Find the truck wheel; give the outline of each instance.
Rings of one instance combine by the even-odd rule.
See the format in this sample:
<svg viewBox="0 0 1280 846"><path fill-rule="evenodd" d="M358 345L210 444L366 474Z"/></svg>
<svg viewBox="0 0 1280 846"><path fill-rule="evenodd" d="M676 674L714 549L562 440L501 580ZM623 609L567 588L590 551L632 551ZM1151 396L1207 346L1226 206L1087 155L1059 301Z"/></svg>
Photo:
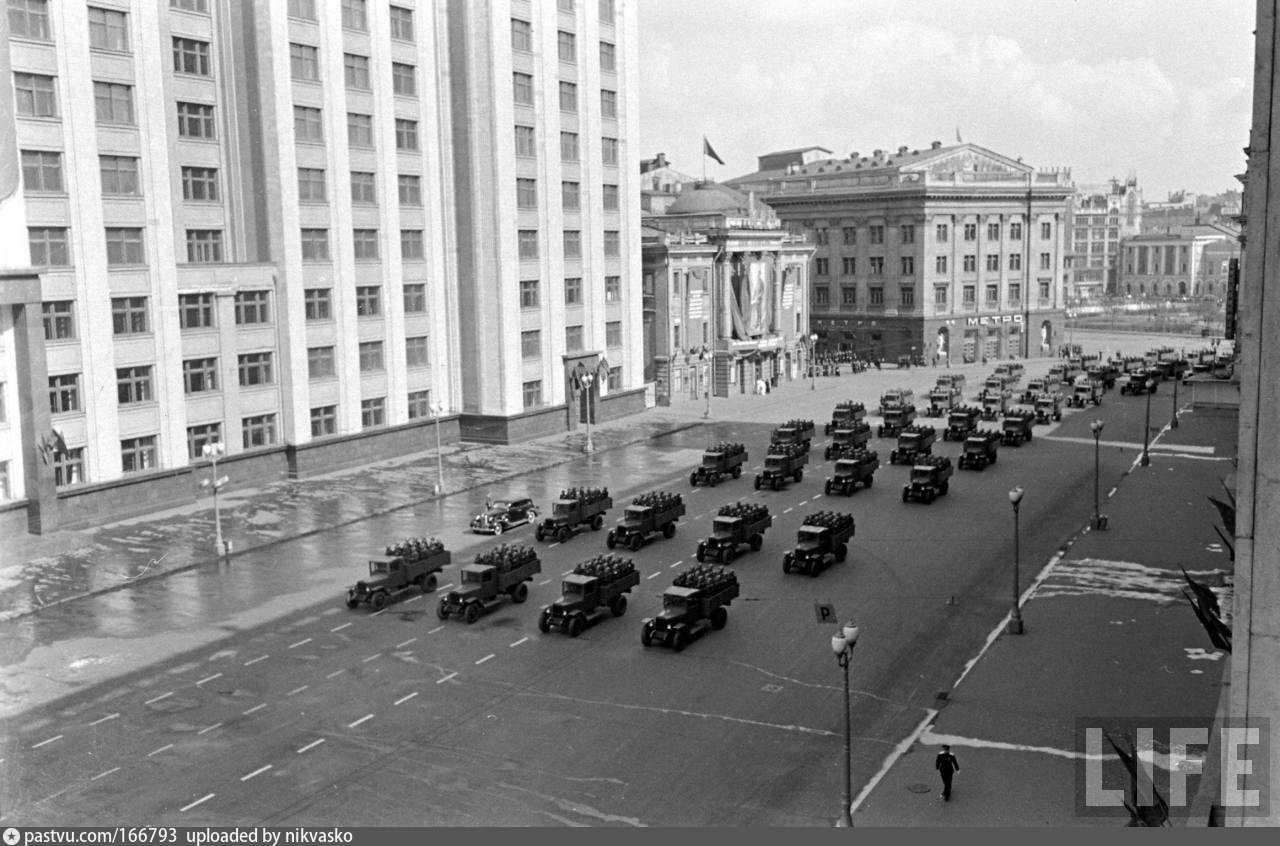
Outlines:
<svg viewBox="0 0 1280 846"><path fill-rule="evenodd" d="M837 546L835 553L835 557L836 561L841 562L846 561L848 550L847 544L842 543Z"/></svg>
<svg viewBox="0 0 1280 846"><path fill-rule="evenodd" d="M731 546L724 549L721 557L724 564L728 564L732 562L736 556L736 547Z"/></svg>
<svg viewBox="0 0 1280 846"><path fill-rule="evenodd" d="M464 619L467 624L472 624L478 620L480 616L480 606L475 603L470 603L465 606L463 614Z"/></svg>
<svg viewBox="0 0 1280 846"><path fill-rule="evenodd" d="M943 481L940 487L939 491L940 495L947 495L949 488L949 481Z"/></svg>
<svg viewBox="0 0 1280 846"><path fill-rule="evenodd" d="M437 614L439 619L444 620L448 619L449 613L447 603L445 599L441 599L438 604L437 609Z"/></svg>
<svg viewBox="0 0 1280 846"><path fill-rule="evenodd" d="M757 551L761 548L763 539L759 532L751 536L749 540L750 547L753 551Z"/></svg>
<svg viewBox="0 0 1280 846"><path fill-rule="evenodd" d="M740 465L738 465L733 467L732 471L732 475L734 479L740 478L742 470Z"/></svg>
<svg viewBox="0 0 1280 846"><path fill-rule="evenodd" d="M793 558L792 554L789 552L784 554L782 562L782 566L784 574L789 574L791 571L791 567Z"/></svg>
<svg viewBox="0 0 1280 846"><path fill-rule="evenodd" d="M687 630L683 629L678 629L672 637L671 641L674 651L679 652L683 651L689 642L689 635Z"/></svg>
<svg viewBox="0 0 1280 846"><path fill-rule="evenodd" d="M580 616L576 614L569 619L567 626L567 632L571 638L576 638L581 634L585 627L585 620Z"/></svg>
<svg viewBox="0 0 1280 846"><path fill-rule="evenodd" d="M880 425L877 429L877 437L884 438L884 427Z"/></svg>
<svg viewBox="0 0 1280 846"><path fill-rule="evenodd" d="M676 527L674 522L669 522L663 526L662 531L664 538L669 539L673 537L676 533Z"/></svg>
<svg viewBox="0 0 1280 846"><path fill-rule="evenodd" d="M695 556L698 562L704 562L706 552L705 543L700 542L696 550Z"/></svg>
<svg viewBox="0 0 1280 846"><path fill-rule="evenodd" d="M690 478L690 483L692 487L696 487L697 483L697 473L691 473Z"/></svg>
<svg viewBox="0 0 1280 846"><path fill-rule="evenodd" d="M944 430L942 434L943 438L944 441L949 440L950 436L950 434L949 430Z"/></svg>
<svg viewBox="0 0 1280 846"><path fill-rule="evenodd" d="M925 504L932 504L936 498L936 494L934 490L930 489L925 496Z"/></svg>
<svg viewBox="0 0 1280 846"><path fill-rule="evenodd" d="M521 582L512 588L510 595L514 603L522 603L526 601L528 597L528 588L526 582Z"/></svg>
<svg viewBox="0 0 1280 846"><path fill-rule="evenodd" d="M761 476L757 475L754 480L754 487L756 491L760 490L762 481Z"/></svg>
<svg viewBox="0 0 1280 846"><path fill-rule="evenodd" d="M345 602L347 609L355 609L359 604L359 600L354 598L349 597Z"/></svg>
<svg viewBox="0 0 1280 846"><path fill-rule="evenodd" d="M896 465L897 461L897 450L892 450L889 457L891 465Z"/></svg>
<svg viewBox="0 0 1280 846"><path fill-rule="evenodd" d="M1029 441L1028 442L1032 440L1032 434L1029 430L1026 434L1026 441Z"/></svg>
<svg viewBox="0 0 1280 846"><path fill-rule="evenodd" d="M830 480L827 480L824 484L824 494L830 496L832 491L832 485Z"/></svg>
<svg viewBox="0 0 1280 846"><path fill-rule="evenodd" d="M542 525L538 525L535 529L535 537L537 541L542 542L545 538L545 534L544 529Z"/></svg>
<svg viewBox="0 0 1280 846"><path fill-rule="evenodd" d="M989 463L992 464L997 463L998 453L992 453L989 459Z"/></svg>
<svg viewBox="0 0 1280 846"><path fill-rule="evenodd" d="M388 598L387 594L382 591L377 591L370 599L370 605L375 611L382 610L386 606Z"/></svg>
<svg viewBox="0 0 1280 846"><path fill-rule="evenodd" d="M908 489L904 487L902 494L902 501L905 503L909 502L910 498L910 494Z"/></svg>
<svg viewBox="0 0 1280 846"><path fill-rule="evenodd" d="M592 518L590 526L593 531L598 531L602 528L604 520L602 514L597 514Z"/></svg>
<svg viewBox="0 0 1280 846"><path fill-rule="evenodd" d="M433 573L424 577L422 581L421 588L424 593L434 591L437 586L437 575Z"/></svg>
<svg viewBox="0 0 1280 846"><path fill-rule="evenodd" d="M728 617L727 611L722 605L713 610L710 619L713 630L721 630L726 626Z"/></svg>
<svg viewBox="0 0 1280 846"><path fill-rule="evenodd" d="M639 551L643 545L643 538L638 534L631 537L629 546L632 552Z"/></svg>
<svg viewBox="0 0 1280 846"><path fill-rule="evenodd" d="M562 543L566 542L570 539L571 531L568 526L562 526L557 533L557 540Z"/></svg>
<svg viewBox="0 0 1280 846"><path fill-rule="evenodd" d="M873 476L868 475L864 481L865 487L870 488L873 482ZM855 488L856 490L856 483Z"/></svg>
<svg viewBox="0 0 1280 846"><path fill-rule="evenodd" d="M620 594L610 601L609 606L611 612L614 617L619 617L624 615L627 608L627 596Z"/></svg>
<svg viewBox="0 0 1280 846"><path fill-rule="evenodd" d="M803 470L798 468L795 472L794 477L796 483L800 483L803 478Z"/></svg>
<svg viewBox="0 0 1280 846"><path fill-rule="evenodd" d="M781 477L776 477L771 480L771 489L775 491L779 490L781 486Z"/></svg>
<svg viewBox="0 0 1280 846"><path fill-rule="evenodd" d="M711 474L708 479L708 484L710 487L714 487L718 485L719 478L718 474Z"/></svg>
<svg viewBox="0 0 1280 846"><path fill-rule="evenodd" d="M539 616L538 623L539 630L543 633L548 633L550 629L551 610L549 607L543 609Z"/></svg>
<svg viewBox="0 0 1280 846"><path fill-rule="evenodd" d="M614 532L611 529L606 536L606 546L610 549L614 549L616 545L616 540Z"/></svg>
<svg viewBox="0 0 1280 846"><path fill-rule="evenodd" d="M646 623L642 626L641 635L641 640L642 646L647 648L651 646L652 642L652 626L650 623Z"/></svg>

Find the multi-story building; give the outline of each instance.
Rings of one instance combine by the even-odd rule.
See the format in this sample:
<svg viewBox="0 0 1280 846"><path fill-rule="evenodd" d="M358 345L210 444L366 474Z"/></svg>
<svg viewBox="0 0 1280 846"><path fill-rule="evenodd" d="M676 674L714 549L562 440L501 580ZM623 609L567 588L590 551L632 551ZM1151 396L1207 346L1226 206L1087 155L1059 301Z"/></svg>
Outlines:
<svg viewBox="0 0 1280 846"><path fill-rule="evenodd" d="M808 312L807 281L813 245L784 228L770 208L750 195L712 182L689 183L664 214L644 217L643 271L647 336L646 354L652 356L656 401L664 406L677 396L706 397L751 392L762 379L772 384L798 377L807 359Z"/></svg>
<svg viewBox="0 0 1280 846"><path fill-rule="evenodd" d="M1166 233L1141 234L1125 239L1121 246L1123 257L1118 292L1123 296L1168 298L1187 297L1221 298L1226 292L1227 268L1231 259L1239 259L1241 252L1238 230L1222 224L1203 224L1177 227Z"/></svg>
<svg viewBox="0 0 1280 846"><path fill-rule="evenodd" d="M816 248L811 282L811 325L820 348L888 359L911 354L969 361L982 357L1046 354L1055 349L1064 320L1066 200L1071 192L1068 171L1034 171L1030 166L970 143L945 147L938 141L925 150L876 151L871 155L793 162L778 172L777 154L761 158L761 172L729 181L734 185L764 187L764 198L783 222L806 233Z"/></svg>
<svg viewBox="0 0 1280 846"><path fill-rule="evenodd" d="M1092 300L1117 291L1119 245L1121 240L1138 234L1142 224L1142 194L1135 177L1130 177L1123 182L1115 177L1106 183L1077 186L1068 204L1071 266L1067 296L1074 301Z"/></svg>
<svg viewBox="0 0 1280 846"><path fill-rule="evenodd" d="M21 218L0 214L7 243L26 242L39 279L40 337L15 336L12 315L0 329L0 395L19 402L14 382L39 378L29 435L13 423L13 403L0 416L0 453L8 501L39 498L58 503L61 523L85 522L129 503L191 499L191 469L207 443L222 442L236 482L312 472L435 446L434 424L442 420L446 435L505 441L576 424L569 373L580 361L601 375L589 396L603 416L642 405L639 299L639 206L630 150L636 113L634 5L600 0L472 0L434 4L413 0L169 0L106 0L99 4L20 0L10 3L0 36L16 108L0 136L21 175ZM14 470L15 462L49 478L43 494L39 480Z"/></svg>

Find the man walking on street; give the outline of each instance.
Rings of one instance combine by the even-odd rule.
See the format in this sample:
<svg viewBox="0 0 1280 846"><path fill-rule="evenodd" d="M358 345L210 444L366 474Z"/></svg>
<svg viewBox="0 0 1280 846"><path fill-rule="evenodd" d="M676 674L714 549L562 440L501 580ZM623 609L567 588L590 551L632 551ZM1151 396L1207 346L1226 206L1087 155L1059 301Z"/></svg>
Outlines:
<svg viewBox="0 0 1280 846"><path fill-rule="evenodd" d="M950 746L944 744L935 761L935 768L940 772L943 783L943 791L940 797L949 802L951 792L953 775L960 769L956 758L950 751Z"/></svg>

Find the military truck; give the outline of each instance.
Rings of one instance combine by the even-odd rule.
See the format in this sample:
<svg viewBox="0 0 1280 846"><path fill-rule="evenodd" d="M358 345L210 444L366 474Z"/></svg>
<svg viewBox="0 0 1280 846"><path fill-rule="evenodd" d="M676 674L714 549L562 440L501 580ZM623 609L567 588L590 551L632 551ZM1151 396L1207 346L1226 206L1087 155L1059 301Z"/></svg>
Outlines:
<svg viewBox="0 0 1280 846"><path fill-rule="evenodd" d="M834 475L825 482L824 491L827 495L838 494L847 496L855 492L860 481L865 488L872 487L874 474L879 467L878 452L862 449L856 451L840 454L835 463Z"/></svg>
<svg viewBox="0 0 1280 846"><path fill-rule="evenodd" d="M1101 384L1091 380L1086 376L1081 376L1073 386L1071 394L1067 399L1068 406L1076 408L1083 408L1090 403L1096 406L1101 404L1102 396L1102 389Z"/></svg>
<svg viewBox="0 0 1280 846"><path fill-rule="evenodd" d="M803 480L803 467L808 461L808 450L793 444L774 444L770 445L762 471L755 477L754 486L757 491L766 486L776 491L786 486L788 480L793 479L797 484Z"/></svg>
<svg viewBox="0 0 1280 846"><path fill-rule="evenodd" d="M1020 401L1026 403L1033 403L1041 394L1061 394L1061 382L1051 374L1046 376L1029 380L1026 389L1020 394Z"/></svg>
<svg viewBox="0 0 1280 846"><path fill-rule="evenodd" d="M912 464L917 456L930 455L937 435L937 430L932 427L917 425L913 425L902 429L899 433L897 447L890 452L890 463L894 465L899 463Z"/></svg>
<svg viewBox="0 0 1280 846"><path fill-rule="evenodd" d="M1046 424L1051 421L1060 421L1062 417L1060 395L1044 393L1035 397L1034 403L1035 423Z"/></svg>
<svg viewBox="0 0 1280 846"><path fill-rule="evenodd" d="M346 602L348 608L353 609L366 602L376 611L382 610L394 595L415 586L425 593L434 590L437 583L437 574L451 562L451 554L437 538L408 538L385 548L385 556L368 560L369 577L356 582L348 591Z"/></svg>
<svg viewBox="0 0 1280 846"><path fill-rule="evenodd" d="M853 515L841 512L822 511L805 517L798 531L796 548L784 554L782 564L784 574L796 572L814 577L832 564L846 560L848 550L847 543L855 533L855 521Z"/></svg>
<svg viewBox="0 0 1280 846"><path fill-rule="evenodd" d="M1158 386L1158 380L1145 369L1129 372L1125 380L1120 385L1120 394L1139 395L1149 393L1156 393ZM1146 387L1150 381L1150 388Z"/></svg>
<svg viewBox="0 0 1280 846"><path fill-rule="evenodd" d="M757 551L761 548L764 532L772 525L772 517L764 504L739 502L721 507L713 520L711 536L697 545L695 556L700 563L710 557L725 565L733 561L742 545L749 545L751 551Z"/></svg>
<svg viewBox="0 0 1280 846"><path fill-rule="evenodd" d="M613 504L607 488L581 488L576 486L560 492L560 498L553 502L552 511L535 529L535 536L538 541L553 539L562 543L589 526L592 531L600 531L604 522L604 515Z"/></svg>
<svg viewBox="0 0 1280 846"><path fill-rule="evenodd" d="M691 473L690 484L695 487L700 483L715 487L721 479L730 476L735 479L741 476L743 463L749 458L743 443L721 441L704 451L701 464Z"/></svg>
<svg viewBox="0 0 1280 846"><path fill-rule="evenodd" d="M1117 380L1118 373L1116 365L1105 363L1100 363L1088 369L1087 374L1090 380L1100 385L1104 391L1110 390L1114 388Z"/></svg>
<svg viewBox="0 0 1280 846"><path fill-rule="evenodd" d="M942 417L959 402L959 396L947 387L936 387L929 392L930 405L924 414L930 417Z"/></svg>
<svg viewBox="0 0 1280 846"><path fill-rule="evenodd" d="M522 545L509 545L505 543L476 556L473 563L462 567L460 571L461 587L451 591L439 601L437 612L440 619L447 619L452 616L460 616L469 624L474 623L483 614L494 610L506 596L514 603L523 603L528 597L527 582L541 571L540 561L533 547Z"/></svg>
<svg viewBox="0 0 1280 846"><path fill-rule="evenodd" d="M943 431L943 439L960 441L977 428L982 409L978 406L964 405L952 409L948 415L948 425Z"/></svg>
<svg viewBox="0 0 1280 846"><path fill-rule="evenodd" d="M847 428L837 428L832 435L832 442L825 447L824 454L824 460L830 460L843 450L850 448L858 449L865 446L870 438L871 428L869 424L864 421L856 421Z"/></svg>
<svg viewBox="0 0 1280 846"><path fill-rule="evenodd" d="M811 441L815 432L815 426L812 420L791 419L776 428L771 432L771 444L802 446L806 452L810 449Z"/></svg>
<svg viewBox="0 0 1280 846"><path fill-rule="evenodd" d="M739 585L736 574L731 568L708 565L697 565L680 571L662 596L663 607L657 616L642 620L641 643L647 648L654 644L669 646L678 652L709 629L718 630L725 628L728 619L727 608L739 594Z"/></svg>
<svg viewBox="0 0 1280 846"><path fill-rule="evenodd" d="M866 415L866 409L864 403L847 400L837 404L833 410L831 420L824 427L824 435L831 435L836 429L853 428L850 424L862 421Z"/></svg>
<svg viewBox="0 0 1280 846"><path fill-rule="evenodd" d="M911 389L903 388L887 390L880 398L878 413L884 417L890 410L908 407L914 407L914 394Z"/></svg>
<svg viewBox="0 0 1280 846"><path fill-rule="evenodd" d="M992 429L974 430L965 438L962 451L957 462L960 469L975 469L981 471L988 465L996 463L998 456L998 448L1003 434L998 430Z"/></svg>
<svg viewBox="0 0 1280 846"><path fill-rule="evenodd" d="M625 508L623 518L606 536L606 545L611 549L620 544L636 551L653 538L654 533L661 531L663 537L669 539L676 534L676 520L685 514L685 505L680 495L661 491L651 491L635 497L631 505Z"/></svg>
<svg viewBox="0 0 1280 846"><path fill-rule="evenodd" d="M949 388L958 400L963 394L966 379L963 374L955 373L945 373L937 376L935 388Z"/></svg>
<svg viewBox="0 0 1280 846"><path fill-rule="evenodd" d="M917 410L914 405L908 405L887 410L884 415L883 422L877 429L877 437L896 437L902 429L913 424L916 418Z"/></svg>
<svg viewBox="0 0 1280 846"><path fill-rule="evenodd" d="M953 473L953 467L950 458L939 456L929 456L921 459L912 467L910 481L903 487L902 502L919 501L928 504L933 502L937 497L947 495L949 488L949 479Z"/></svg>
<svg viewBox="0 0 1280 846"><path fill-rule="evenodd" d="M639 574L631 559L605 554L580 563L562 580L562 597L542 609L538 622L539 630L545 634L554 628L576 638L589 626L599 622L607 616L618 617L624 615L627 605L627 593L639 584Z"/></svg>
<svg viewBox="0 0 1280 846"><path fill-rule="evenodd" d="M1012 395L1010 390L988 394L983 398L981 418L987 421L993 421L1005 414L1008 410Z"/></svg>
<svg viewBox="0 0 1280 846"><path fill-rule="evenodd" d="M979 400L983 400L987 397L996 394L1007 393L1011 393L1008 388L1008 384L1005 376L997 374L992 374L985 379L977 397Z"/></svg>
<svg viewBox="0 0 1280 846"><path fill-rule="evenodd" d="M1005 378L1006 386L1013 386L1018 384L1021 380L1024 374L1025 370L1024 366L1018 362L1002 362L996 366L995 373Z"/></svg>
<svg viewBox="0 0 1280 846"><path fill-rule="evenodd" d="M1011 410L1003 417L1001 442L1005 445L1020 447L1022 443L1032 441L1035 412L1023 410Z"/></svg>

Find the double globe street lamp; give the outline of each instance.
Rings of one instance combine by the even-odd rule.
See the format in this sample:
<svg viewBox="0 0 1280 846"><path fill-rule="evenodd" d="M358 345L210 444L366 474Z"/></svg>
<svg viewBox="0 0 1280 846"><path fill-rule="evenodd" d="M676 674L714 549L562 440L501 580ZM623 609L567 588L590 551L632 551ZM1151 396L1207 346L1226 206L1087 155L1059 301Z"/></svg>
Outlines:
<svg viewBox="0 0 1280 846"><path fill-rule="evenodd" d="M845 751L844 770L844 793L841 822L844 827L852 827L851 811L852 797L851 762L851 729L850 706L849 668L853 651L857 643L859 628L855 623L847 623L842 626L840 631L831 637L831 647L843 672L844 682Z"/></svg>
<svg viewBox="0 0 1280 846"><path fill-rule="evenodd" d="M437 447L437 465L438 477L435 486L435 493L438 497L443 491L443 472L441 438L440 428L441 424L441 419L445 412L445 406L443 402L438 402L431 405L430 409L435 419L435 424Z"/></svg>
<svg viewBox="0 0 1280 846"><path fill-rule="evenodd" d="M1017 486L1009 491L1008 496L1014 513L1014 552L1013 585L1013 606L1007 630L1010 635L1020 635L1024 633L1024 628L1020 608L1020 573L1019 526L1019 506L1025 492L1021 486Z"/></svg>
<svg viewBox="0 0 1280 846"><path fill-rule="evenodd" d="M1095 468L1094 513L1091 525L1092 530L1101 530L1107 528L1107 518L1100 514L1100 499L1099 495L1100 475L1100 438L1105 424L1100 418L1090 422L1090 428L1095 440Z"/></svg>
<svg viewBox="0 0 1280 846"><path fill-rule="evenodd" d="M229 555L229 544L225 543L223 539L218 498L218 490L230 480L228 476L219 477L217 473L217 460L225 455L225 445L220 442L204 443L201 450L202 457L211 462L211 477L200 482L200 487L212 490L215 516L215 535L216 553L219 557Z"/></svg>
<svg viewBox="0 0 1280 846"><path fill-rule="evenodd" d="M1149 377L1144 383L1146 395L1146 409L1144 429L1144 444L1140 464L1145 467L1150 465L1149 449L1150 439L1150 413L1151 397L1156 385L1155 380Z"/></svg>
<svg viewBox="0 0 1280 846"><path fill-rule="evenodd" d="M814 333L808 336L809 340L809 365L811 376L811 390L816 390L816 359L815 354L818 335Z"/></svg>

